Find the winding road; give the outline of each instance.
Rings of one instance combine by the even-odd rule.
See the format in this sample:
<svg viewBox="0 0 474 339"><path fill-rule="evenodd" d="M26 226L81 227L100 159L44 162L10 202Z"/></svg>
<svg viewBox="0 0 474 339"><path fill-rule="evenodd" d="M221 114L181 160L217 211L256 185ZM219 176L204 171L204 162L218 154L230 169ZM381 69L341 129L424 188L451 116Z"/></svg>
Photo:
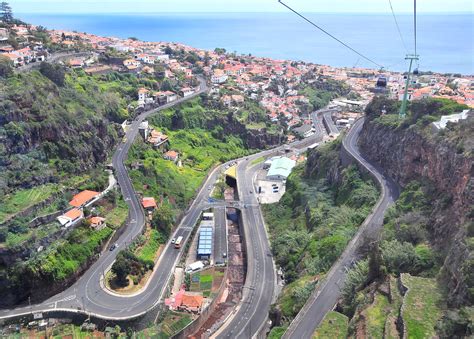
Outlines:
<svg viewBox="0 0 474 339"><path fill-rule="evenodd" d="M241 302L227 321L215 335L219 338L250 338L260 333L268 318L268 312L275 297L276 273L264 221L255 192L254 177L262 164L252 165L252 161L261 157L269 157L283 153L288 146L284 145L273 149L264 151L238 160L237 181L243 224L247 254L247 273ZM0 319L33 313L57 310L82 313L104 319L117 320L126 320L136 318L143 315L155 307L162 299L172 273L184 248L178 250L168 242L145 289L138 294L127 296L120 296L109 293L102 286L103 274L113 263L119 251L104 251L96 262L71 287L39 304L0 311ZM333 266L323 283L319 285L285 333L284 338L310 338L326 313L332 309L336 303L348 269L356 258L356 251L361 242L363 232L375 232L380 229L386 209L392 204L399 194L397 184L383 175L381 169L362 156L357 145L358 137L363 124L363 119L356 122L343 141L343 147L355 160L370 172L379 183L381 188L381 196L373 211L360 227L358 232L339 259ZM140 114L131 124L122 143L117 148L112 159L116 177L124 198L129 208L129 222L118 241L119 249L125 248L143 230L145 216L124 164L131 146L137 136L140 123L150 116L195 97L206 91L207 87L205 80L201 78L199 91L193 95ZM209 192L207 187L215 182L224 164L212 170L172 237L182 236L187 241L204 208L223 208L222 203L212 204L208 202ZM320 132L308 138L291 144L291 148L301 151L324 138ZM220 251L227 245L221 244Z"/></svg>
<svg viewBox="0 0 474 339"><path fill-rule="evenodd" d="M123 233L117 241L119 248L114 251L104 251L93 265L71 286L62 292L40 303L29 306L20 307L10 310L0 310L0 319L29 314L33 312L64 311L83 313L104 319L119 320L131 319L143 315L157 305L162 298L167 286L170 277L183 249L177 250L168 242L145 289L140 293L128 296L120 296L112 294L103 289L102 282L104 273L113 263L119 251L124 248L143 231L145 223L145 216L124 164L131 146L137 136L140 123L150 116L161 111L189 100L208 90L204 79L200 78L200 90L192 95L143 113L138 116L131 124L122 142L118 146L113 156L112 161L116 177L124 199L129 207L129 221ZM187 240L203 209L203 202L207 201L208 191L202 188L174 233L173 237L183 236ZM216 180L217 173L215 169L209 176L203 188L212 183Z"/></svg>
<svg viewBox="0 0 474 339"><path fill-rule="evenodd" d="M371 214L367 217L352 240L351 240L343 253L328 273L324 281L318 285L310 297L291 324L285 333L283 338L287 339L292 338L311 338L315 330L321 322L326 314L334 308L340 296L340 290L344 284L348 270L357 258L357 250L362 243L364 234L374 234L381 229L385 212L390 205L392 205L399 195L399 187L392 179L384 175L381 168L364 157L361 153L357 143L365 119L359 119L350 130L343 141L343 148L362 166L371 173L375 180L379 183L381 194L379 199Z"/></svg>

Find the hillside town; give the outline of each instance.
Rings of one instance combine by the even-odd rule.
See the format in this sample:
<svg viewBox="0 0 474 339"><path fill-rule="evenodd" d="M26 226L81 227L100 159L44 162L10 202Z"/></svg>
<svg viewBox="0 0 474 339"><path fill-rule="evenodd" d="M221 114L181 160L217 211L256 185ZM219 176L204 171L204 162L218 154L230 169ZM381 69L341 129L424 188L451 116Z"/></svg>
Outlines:
<svg viewBox="0 0 474 339"><path fill-rule="evenodd" d="M230 110L239 111L245 102L253 101L263 108L269 122L283 125L287 130L288 142L312 132L309 110L319 108L311 104L309 86L318 79L329 84L333 81L347 84L346 96L333 101L329 108L336 108L340 112L333 117L340 128L346 126L358 116L376 93L386 93L389 97L402 99L407 77L402 73L386 70L377 70L362 68L339 68L298 61L276 60L248 55L237 55L218 48L213 51L201 50L178 43L158 42L145 42L133 38L125 39L98 36L93 34L46 29L29 25L14 25L9 32L6 28L0 29L0 53L19 70L29 67L33 64L62 55L64 64L75 69L80 68L89 74L106 74L114 71L147 75L154 74L181 86L175 90L167 89L140 88L136 94L136 108L141 109L166 104L191 95L197 91L196 75L203 73L211 84L210 96ZM416 71L417 75L410 79L407 99L414 100L431 97L450 99L474 108L474 77L455 74L424 73ZM14 47L7 43L10 34L23 38L23 42ZM47 45L55 51L49 50L45 43L33 38L39 32L47 34ZM149 143L160 144L160 136L151 135Z"/></svg>
<svg viewBox="0 0 474 339"><path fill-rule="evenodd" d="M0 151L0 335L17 337L302 338L363 337L469 337L472 333L473 250L474 228L469 223L473 205L472 180L474 113L474 74L435 73L425 67L425 51L417 53L416 0L414 4L414 54L406 54L407 73L383 67L325 31L327 35L380 68L350 67L337 67L299 60L280 60L225 50L233 45L224 39L221 47L205 50L177 42L140 41L143 31L127 15L119 17L131 35L115 30L94 30L123 36L119 38L31 25L17 19L7 1L0 2ZM279 45L296 54L273 54L290 58L307 56L289 43ZM318 54L318 60L341 65L329 49L329 60ZM299 45L304 35L296 33L289 36ZM391 10L403 43L403 38L391 3ZM252 39L272 36L251 32ZM447 69L470 70L451 63ZM101 26L115 26L100 16ZM243 41L248 51L258 51L247 41ZM220 24L232 26L231 20L220 20ZM168 37L161 29L157 39Z"/></svg>

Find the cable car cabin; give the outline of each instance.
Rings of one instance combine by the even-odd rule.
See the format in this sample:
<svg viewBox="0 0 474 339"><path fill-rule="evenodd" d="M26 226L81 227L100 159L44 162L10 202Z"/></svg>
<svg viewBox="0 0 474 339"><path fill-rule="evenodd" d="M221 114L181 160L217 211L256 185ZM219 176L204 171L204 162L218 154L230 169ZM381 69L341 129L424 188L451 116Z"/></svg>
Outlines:
<svg viewBox="0 0 474 339"><path fill-rule="evenodd" d="M414 69L413 73L414 75L418 75L419 73L419 71L417 67L416 69Z"/></svg>
<svg viewBox="0 0 474 339"><path fill-rule="evenodd" d="M384 77L379 77L377 81L376 86L377 87L385 88L387 85L387 79Z"/></svg>

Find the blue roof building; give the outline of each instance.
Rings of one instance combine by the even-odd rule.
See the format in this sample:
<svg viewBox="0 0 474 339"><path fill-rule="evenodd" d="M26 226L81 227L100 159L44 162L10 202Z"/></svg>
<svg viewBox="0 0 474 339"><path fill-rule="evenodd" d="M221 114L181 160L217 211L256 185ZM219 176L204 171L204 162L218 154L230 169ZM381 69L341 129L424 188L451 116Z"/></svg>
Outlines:
<svg viewBox="0 0 474 339"><path fill-rule="evenodd" d="M212 226L201 226L199 232L197 255L198 259L209 259L212 253L213 231L213 230Z"/></svg>

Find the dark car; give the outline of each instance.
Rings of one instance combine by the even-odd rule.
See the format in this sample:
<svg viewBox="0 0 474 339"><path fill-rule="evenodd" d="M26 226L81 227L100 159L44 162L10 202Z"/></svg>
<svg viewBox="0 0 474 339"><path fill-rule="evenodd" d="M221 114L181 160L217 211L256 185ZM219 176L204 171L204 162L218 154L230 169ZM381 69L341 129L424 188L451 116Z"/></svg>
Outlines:
<svg viewBox="0 0 474 339"><path fill-rule="evenodd" d="M116 243L112 245L109 250L112 251L118 247L119 246L118 243Z"/></svg>

